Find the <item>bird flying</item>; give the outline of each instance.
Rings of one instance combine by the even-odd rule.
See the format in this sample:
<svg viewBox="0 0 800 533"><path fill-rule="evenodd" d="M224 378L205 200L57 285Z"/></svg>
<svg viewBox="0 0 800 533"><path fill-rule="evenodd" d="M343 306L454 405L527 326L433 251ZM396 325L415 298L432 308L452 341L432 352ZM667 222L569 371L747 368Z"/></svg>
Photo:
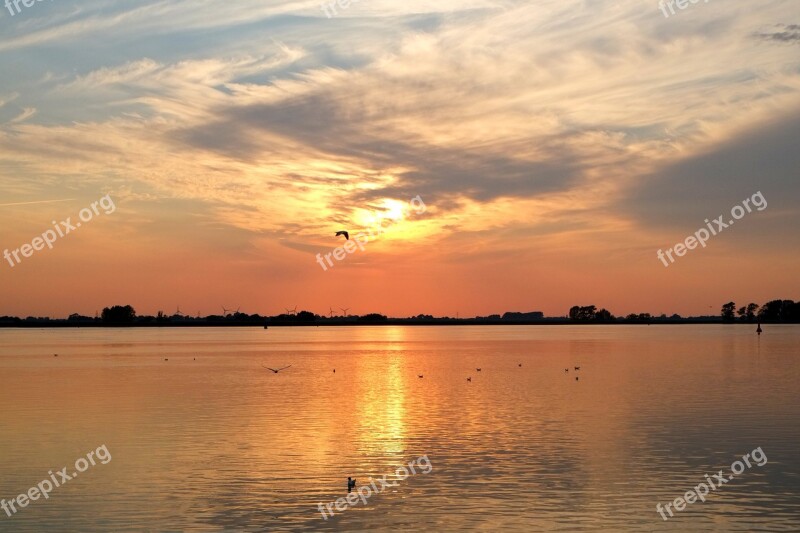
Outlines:
<svg viewBox="0 0 800 533"><path fill-rule="evenodd" d="M280 371L288 368L292 366L293 365L288 365L288 366L277 369L272 369L274 368L267 367L262 364L261 366L266 369L270 370L275 373L277 374Z"/></svg>
<svg viewBox="0 0 800 533"><path fill-rule="evenodd" d="M341 230L343 231L338 231L335 236L338 236L336 237L343 235L345 236L346 240L349 240L349 234L347 231Z"/></svg>

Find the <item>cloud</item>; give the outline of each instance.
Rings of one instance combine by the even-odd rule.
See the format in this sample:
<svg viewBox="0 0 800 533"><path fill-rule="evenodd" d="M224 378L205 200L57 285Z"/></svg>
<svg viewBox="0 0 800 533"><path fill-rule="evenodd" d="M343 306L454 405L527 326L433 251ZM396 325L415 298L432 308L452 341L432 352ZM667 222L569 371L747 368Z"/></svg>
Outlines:
<svg viewBox="0 0 800 533"><path fill-rule="evenodd" d="M43 200L23 202L0 204L0 207L20 206L25 205L32 205L50 203L54 203L70 201L76 200L73 198L68 199L50 200Z"/></svg>
<svg viewBox="0 0 800 533"><path fill-rule="evenodd" d="M0 108L4 107L4 106L18 98L19 94L20 93L12 93L12 94L5 96L0 95Z"/></svg>
<svg viewBox="0 0 800 533"><path fill-rule="evenodd" d="M779 24L775 26L782 29L778 31L757 33L756 36L762 39L776 41L786 43L800 43L800 25L795 24L789 25Z"/></svg>
<svg viewBox="0 0 800 533"><path fill-rule="evenodd" d="M317 2L244 2L229 6L216 2L149 2L132 9L115 2L88 2L58 18L30 20L23 35L2 43L22 59L35 57L36 46L66 54L94 45L96 55L78 56L75 71L52 59L28 91L6 79L0 82L0 94L20 94L15 105L38 112L0 134L6 149L0 156L15 172L6 183L23 188L79 181L83 187L130 187L136 196L191 201L209 217L257 237L304 242L335 224L362 224L361 213L389 198L404 201L420 193L433 210L417 223L425 236L437 222L444 237L489 227L508 240L522 233L563 238L566 227L577 240L601 230L615 240L634 222L668 221L670 209L682 211L682 199L670 185L680 184L687 164L699 171L708 154L753 133L799 102L798 59L792 48L752 42L753 31L785 16L784 3L769 0L754 14L746 2L734 0L723 10L710 5L680 20L665 20L654 7L627 0L609 6L579 1L510 2L361 2L334 19L326 19ZM770 167L782 171L796 162L790 151L772 150ZM706 163L709 173L724 171L722 160ZM736 145L756 157L752 145ZM693 217L703 206L694 201Z"/></svg>
<svg viewBox="0 0 800 533"><path fill-rule="evenodd" d="M7 124L14 124L23 122L35 114L37 110L34 108L24 108L21 113L6 123Z"/></svg>
<svg viewBox="0 0 800 533"><path fill-rule="evenodd" d="M800 218L795 207L800 201L800 185L797 174L800 163L800 153L795 149L797 140L800 136L800 106L786 112L784 117L764 123L758 128L749 129L701 154L674 162L641 179L629 192L617 201L616 208L620 214L632 217L635 225L654 235L667 234L678 240L682 234L704 226L704 220L715 218L723 213L726 221L732 208L759 191L767 200L768 208L747 216L748 220L727 233L735 237L739 246L757 247L762 250L776 245L781 240L783 246L800 246L800 239L796 233L787 230L800 224Z"/></svg>
<svg viewBox="0 0 800 533"><path fill-rule="evenodd" d="M129 2L118 0L88 0L77 5L69 4L36 5L37 9L26 11L27 19L23 24L10 19L4 32L10 38L0 42L0 51L5 51L78 42L94 37L104 39L111 37L118 39L172 35L186 35L198 32L212 33L249 27L287 17L302 17L334 24L336 20L328 20L320 8L320 0L239 0L235 3L221 4L216 0L144 0L132 8ZM502 2L475 0L466 1L444 0L432 4L424 0L410 0L401 4L387 0L371 0L364 10L355 6L349 10L344 10L337 19L355 15L362 16L371 14L378 17L398 17L410 14L429 13L446 13L502 5Z"/></svg>

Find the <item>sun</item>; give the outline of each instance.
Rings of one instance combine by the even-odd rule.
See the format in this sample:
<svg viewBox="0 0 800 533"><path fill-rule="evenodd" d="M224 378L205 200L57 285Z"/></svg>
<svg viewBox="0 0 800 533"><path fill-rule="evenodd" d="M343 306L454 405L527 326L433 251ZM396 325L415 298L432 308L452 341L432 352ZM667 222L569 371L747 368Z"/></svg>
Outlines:
<svg viewBox="0 0 800 533"><path fill-rule="evenodd" d="M405 217L405 213L407 206L402 202L395 200L388 199L384 201L386 207L382 217L391 219L396 222L402 221Z"/></svg>

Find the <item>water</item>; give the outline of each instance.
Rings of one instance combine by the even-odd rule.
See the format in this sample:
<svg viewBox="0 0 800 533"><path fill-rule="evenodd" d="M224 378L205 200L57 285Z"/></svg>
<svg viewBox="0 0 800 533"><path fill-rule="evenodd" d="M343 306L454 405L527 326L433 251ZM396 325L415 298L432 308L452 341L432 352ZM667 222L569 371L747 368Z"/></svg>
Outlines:
<svg viewBox="0 0 800 533"><path fill-rule="evenodd" d="M800 326L767 326L760 340L751 326L686 326L392 327L329 328L0 330L0 498L14 498L67 465L71 474L77 459L105 444L112 460L92 467L10 517L0 510L0 531L301 531L306 530L555 531L791 531L800 529L800 395L798 391ZM769 461L753 466L665 522L655 511L722 469L728 477L733 462L760 446ZM385 475L398 484L324 520L317 507L346 495L346 477L356 477L360 487ZM424 455L431 469L399 481L397 468ZM277 375L260 367L293 365Z"/></svg>

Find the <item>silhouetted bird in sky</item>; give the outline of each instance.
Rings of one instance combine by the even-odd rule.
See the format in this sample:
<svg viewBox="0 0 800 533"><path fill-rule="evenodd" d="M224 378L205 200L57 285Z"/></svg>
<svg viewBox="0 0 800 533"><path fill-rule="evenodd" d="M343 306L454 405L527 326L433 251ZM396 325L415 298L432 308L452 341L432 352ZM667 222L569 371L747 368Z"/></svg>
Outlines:
<svg viewBox="0 0 800 533"><path fill-rule="evenodd" d="M518 366L521 367L522 367L522 363L519 363Z"/></svg>
<svg viewBox="0 0 800 533"><path fill-rule="evenodd" d="M578 381L579 379L580 378L576 376L575 380Z"/></svg>
<svg viewBox="0 0 800 533"><path fill-rule="evenodd" d="M568 367L566 370L565 368L565 373L568 373L569 371Z"/></svg>
<svg viewBox="0 0 800 533"><path fill-rule="evenodd" d="M574 366L574 370L578 371L579 369L580 371L580 367L576 366L575 368Z"/></svg>
<svg viewBox="0 0 800 533"><path fill-rule="evenodd" d="M467 380L469 382L471 382L471 377L468 377Z"/></svg>
<svg viewBox="0 0 800 533"><path fill-rule="evenodd" d="M476 371L480 372L481 370L481 368L476 368Z"/></svg>
<svg viewBox="0 0 800 533"><path fill-rule="evenodd" d="M423 375L421 374L417 376L420 378L423 378Z"/></svg>
<svg viewBox="0 0 800 533"><path fill-rule="evenodd" d="M336 232L336 234L337 237L343 235L346 237L346 240L349 240L349 233L346 231L340 231Z"/></svg>
<svg viewBox="0 0 800 533"><path fill-rule="evenodd" d="M274 368L267 367L262 364L261 366L277 374L280 371L288 368L292 366L293 365L288 365L288 366L277 369L272 369Z"/></svg>

